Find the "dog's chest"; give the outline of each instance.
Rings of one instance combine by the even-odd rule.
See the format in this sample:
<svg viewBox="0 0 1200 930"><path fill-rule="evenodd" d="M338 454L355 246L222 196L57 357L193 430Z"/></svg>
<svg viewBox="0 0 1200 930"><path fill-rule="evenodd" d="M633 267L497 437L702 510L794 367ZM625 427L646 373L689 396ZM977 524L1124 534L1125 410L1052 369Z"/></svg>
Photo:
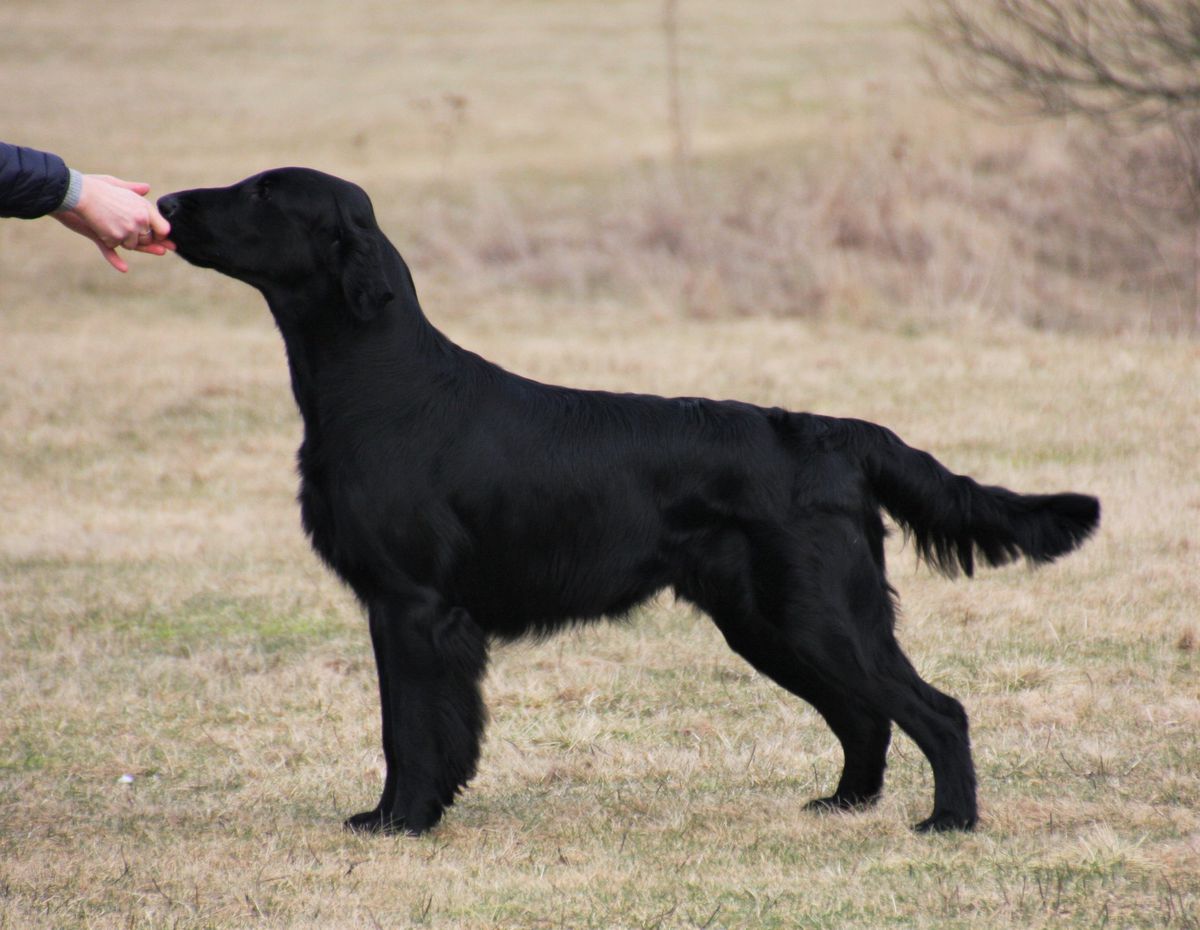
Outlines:
<svg viewBox="0 0 1200 930"><path fill-rule="evenodd" d="M302 524L315 550L329 566L338 571L336 511L331 500L330 489L324 475L319 473L314 476L311 469L307 470L302 465L298 502L300 506Z"/></svg>
<svg viewBox="0 0 1200 930"><path fill-rule="evenodd" d="M363 598L375 588L382 576L394 574L398 564L410 562L414 542L404 530L413 528L413 521L398 519L397 514L408 500L403 484L387 480L340 457L330 464L306 441L299 454L300 485L298 498L303 526L314 549L324 562Z"/></svg>
<svg viewBox="0 0 1200 930"><path fill-rule="evenodd" d="M298 453L300 480L298 499L303 527L318 555L347 582L353 584L355 553L363 547L355 540L360 536L361 506L355 506L355 497L340 469L330 467L325 458L310 438L306 438Z"/></svg>

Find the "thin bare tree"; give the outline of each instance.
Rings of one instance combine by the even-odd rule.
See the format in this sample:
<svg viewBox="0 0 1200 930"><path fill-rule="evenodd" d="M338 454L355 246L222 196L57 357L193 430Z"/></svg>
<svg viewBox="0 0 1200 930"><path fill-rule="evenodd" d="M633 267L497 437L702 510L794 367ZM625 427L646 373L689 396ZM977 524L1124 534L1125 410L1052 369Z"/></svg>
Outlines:
<svg viewBox="0 0 1200 930"><path fill-rule="evenodd" d="M930 61L935 75L948 90L995 114L1045 116L1082 116L1111 131L1164 126L1174 138L1181 198L1188 204L1193 226L1192 326L1200 330L1200 0L929 0L921 25L945 54Z"/></svg>
<svg viewBox="0 0 1200 930"><path fill-rule="evenodd" d="M931 0L924 24L933 38L950 54L950 70L942 72L958 90L966 90L983 103L1045 115L1083 114L1098 120L1120 119L1142 123L1169 122L1190 111L1200 110L1200 0Z"/></svg>

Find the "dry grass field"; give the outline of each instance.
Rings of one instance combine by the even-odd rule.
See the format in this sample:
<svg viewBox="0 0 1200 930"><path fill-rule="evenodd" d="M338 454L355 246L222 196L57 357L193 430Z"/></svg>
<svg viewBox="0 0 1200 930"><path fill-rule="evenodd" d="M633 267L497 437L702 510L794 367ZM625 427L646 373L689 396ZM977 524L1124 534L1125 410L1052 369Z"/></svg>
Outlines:
<svg viewBox="0 0 1200 930"><path fill-rule="evenodd" d="M341 817L374 801L381 777L375 682L365 624L353 602L307 550L293 499L298 430L280 341L256 293L175 260L134 256L124 278L53 221L0 221L0 928L925 928L1200 928L1200 350L1187 332L1193 312L1171 228L1145 229L1111 192L1115 169L1071 127L981 125L932 94L901 6L878 0L741 4L680 0L684 127L694 160L689 193L674 168L659 2L197 3L116 8L42 0L0 5L0 115L5 139L57 150L76 166L174 187L227 183L274 164L307 164L360 180L413 269L429 315L458 342L531 376L584 386L730 397L881 421L957 470L1020 489L1093 491L1105 502L1102 531L1081 552L1036 573L1019 566L952 583L918 566L898 535L889 555L904 611L900 638L927 679L962 699L972 718L984 821L972 836L914 836L906 826L928 813L931 775L913 743L896 737L884 801L866 815L815 817L800 808L837 778L841 753L817 716L732 657L709 621L663 597L624 622L496 651L486 687L493 718L478 779L431 837L366 839L342 832Z"/></svg>

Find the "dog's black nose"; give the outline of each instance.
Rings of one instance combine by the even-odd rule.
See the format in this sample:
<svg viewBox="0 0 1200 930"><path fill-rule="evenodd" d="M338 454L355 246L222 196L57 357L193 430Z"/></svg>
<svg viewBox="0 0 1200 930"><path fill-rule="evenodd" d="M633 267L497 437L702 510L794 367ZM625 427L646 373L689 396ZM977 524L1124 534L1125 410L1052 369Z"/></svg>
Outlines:
<svg viewBox="0 0 1200 930"><path fill-rule="evenodd" d="M158 209L164 218L170 220L174 214L178 212L181 204L179 197L173 194L168 194L158 199L157 204Z"/></svg>

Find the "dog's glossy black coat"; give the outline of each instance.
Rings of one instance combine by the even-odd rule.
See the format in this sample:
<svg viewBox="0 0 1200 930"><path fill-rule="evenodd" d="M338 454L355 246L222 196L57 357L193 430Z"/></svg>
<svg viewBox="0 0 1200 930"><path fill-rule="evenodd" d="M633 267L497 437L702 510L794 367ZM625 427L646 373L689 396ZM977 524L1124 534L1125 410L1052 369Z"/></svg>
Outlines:
<svg viewBox="0 0 1200 930"><path fill-rule="evenodd" d="M976 556L995 566L1021 556L1043 563L1076 547L1099 523L1099 502L1077 493L1027 497L957 476L875 424L725 402L574 390L520 378L454 345L425 319L404 260L377 227L366 193L347 182L309 169L273 170L226 188L178 192L158 201L182 258L242 280L263 292L282 334L305 433L299 456L302 520L316 550L366 606L379 677L386 777L379 805L346 821L352 829L421 832L433 827L475 771L485 719L480 690L490 640L548 633L572 622L622 614L660 589L669 588L710 615L733 648L757 669L819 710L843 745L845 767L833 794L811 803L820 810L870 805L881 791L892 721L912 737L930 761L935 778L934 809L919 829L970 829L977 821L975 782L964 708L919 678L894 638L894 594L885 577L882 508L906 528L927 560L948 573L972 572Z"/></svg>

